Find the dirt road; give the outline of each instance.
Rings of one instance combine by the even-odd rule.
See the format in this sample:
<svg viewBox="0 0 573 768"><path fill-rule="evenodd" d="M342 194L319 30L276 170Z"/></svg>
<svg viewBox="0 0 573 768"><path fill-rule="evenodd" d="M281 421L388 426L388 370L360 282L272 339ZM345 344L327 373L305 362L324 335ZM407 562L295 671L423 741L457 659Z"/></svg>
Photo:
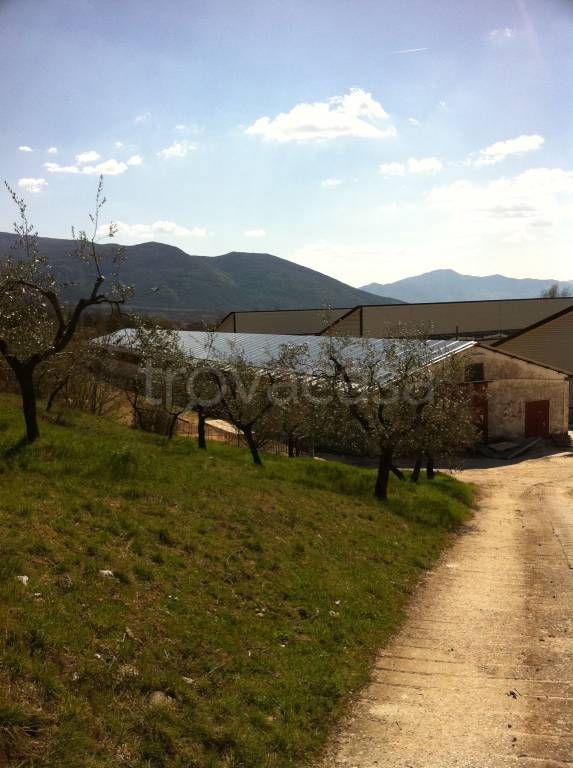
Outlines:
<svg viewBox="0 0 573 768"><path fill-rule="evenodd" d="M363 692L335 741L325 763L328 767L379 768L493 768L564 768L573 764L573 455L563 454L490 469L465 470L459 477L481 486L479 509L467 533L461 536L421 587L403 628L377 660L371 684Z"/></svg>

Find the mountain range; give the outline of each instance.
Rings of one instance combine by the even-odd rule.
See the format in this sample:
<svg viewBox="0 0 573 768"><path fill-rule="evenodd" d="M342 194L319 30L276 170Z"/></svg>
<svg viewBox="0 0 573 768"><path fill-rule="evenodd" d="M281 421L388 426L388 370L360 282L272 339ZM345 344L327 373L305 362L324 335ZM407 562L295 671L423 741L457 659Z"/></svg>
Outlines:
<svg viewBox="0 0 573 768"><path fill-rule="evenodd" d="M289 309L320 307L351 307L361 304L381 304L523 298L538 297L553 284L573 290L573 283L536 279L518 279L497 274L482 277L462 274L450 269L439 269L390 283L371 283L360 288L355 288L319 272L267 253L232 252L215 257L191 255L177 247L157 242L148 242L125 247L125 261L121 269L121 281L134 287L134 297L129 303L133 309L183 320L214 319L234 310ZM60 280L75 284L66 290L68 298L73 299L85 294L92 276L82 261L72 256L75 246L74 240L39 237L38 242L40 252L46 256ZM11 233L0 232L0 257L14 247L17 237ZM118 244L98 244L97 249L102 254L104 267L110 265Z"/></svg>
<svg viewBox="0 0 573 768"><path fill-rule="evenodd" d="M352 307L358 304L387 303L401 303L389 297L370 294L308 268L266 253L233 252L213 257L191 255L176 247L158 242L149 242L125 247L125 261L121 269L121 281L134 286L135 292L130 304L135 309L186 319L198 316L216 317L233 310L329 307ZM89 283L85 278L89 271L79 259L71 257L75 245L73 240L40 237L38 241L40 252L48 258L56 274L61 280L79 284L68 290L68 297L73 298L84 295ZM0 256L14 246L17 237L13 234L0 232ZM97 245L105 266L110 263L118 245Z"/></svg>
<svg viewBox="0 0 573 768"><path fill-rule="evenodd" d="M568 283L555 280L513 278L497 274L482 277L462 274L450 269L439 269L391 283L371 283L362 287L361 289L381 296L388 295L407 303L497 299L530 298L538 297L551 286L557 283L562 288L569 289L573 294L573 280Z"/></svg>

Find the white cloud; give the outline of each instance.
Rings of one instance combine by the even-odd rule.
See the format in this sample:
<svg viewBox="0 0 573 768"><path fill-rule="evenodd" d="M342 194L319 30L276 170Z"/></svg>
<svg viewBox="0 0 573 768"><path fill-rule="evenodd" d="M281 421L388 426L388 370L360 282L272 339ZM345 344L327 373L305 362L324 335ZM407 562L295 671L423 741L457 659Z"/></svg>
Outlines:
<svg viewBox="0 0 573 768"><path fill-rule="evenodd" d="M480 248L483 259L503 258L502 247L528 243L531 249L516 253L516 268L523 273L538 268L537 275L553 264L563 272L572 235L571 218L573 211L573 172L557 168L534 168L512 177L502 177L489 182L478 183L467 180L460 180L451 184L434 188L426 198L428 211L441 222L450 248L455 247L461 251L470 243L476 251Z"/></svg>
<svg viewBox="0 0 573 768"><path fill-rule="evenodd" d="M422 173L433 173L443 169L443 163L438 158L432 157L417 159L411 157L408 161L408 171L415 174Z"/></svg>
<svg viewBox="0 0 573 768"><path fill-rule="evenodd" d="M51 147L47 149L47 153L51 155L55 155L58 154L58 148L54 146Z"/></svg>
<svg viewBox="0 0 573 768"><path fill-rule="evenodd" d="M30 146L26 145L22 145L18 147L19 151L25 153L29 153L33 152L33 150Z"/></svg>
<svg viewBox="0 0 573 768"><path fill-rule="evenodd" d="M80 168L76 165L63 166L53 162L43 163L46 170L51 173L72 174L76 174L81 173L87 175L116 175L121 174L128 170L128 165L123 162L119 162L113 158L102 162L94 166L90 165L86 165Z"/></svg>
<svg viewBox="0 0 573 768"><path fill-rule="evenodd" d="M417 119L413 117L409 117L407 121L413 125L418 126L420 125L420 121Z"/></svg>
<svg viewBox="0 0 573 768"><path fill-rule="evenodd" d="M24 189L29 192L33 193L37 193L43 190L48 184L44 178L21 178L18 182L18 186Z"/></svg>
<svg viewBox="0 0 573 768"><path fill-rule="evenodd" d="M137 115L134 119L134 123L137 124L142 124L148 121L151 116L151 112L148 112Z"/></svg>
<svg viewBox="0 0 573 768"><path fill-rule="evenodd" d="M143 164L143 158L140 154L135 154L130 157L127 161L127 165L132 166L139 166Z"/></svg>
<svg viewBox="0 0 573 768"><path fill-rule="evenodd" d="M152 229L150 225L136 224L131 225L121 221L117 221L113 223L114 228L118 235L125 235L126 237L135 239L149 237L152 233ZM105 225L101 225L98 231L98 235L104 235L109 232L111 223Z"/></svg>
<svg viewBox="0 0 573 768"><path fill-rule="evenodd" d="M573 204L573 173L557 168L534 168L510 178L504 177L481 184L466 180L460 180L448 185L433 188L426 198L431 205L445 209L498 219L534 219L540 217L545 220L551 220L556 211L562 211L564 203Z"/></svg>
<svg viewBox="0 0 573 768"><path fill-rule="evenodd" d="M333 178L327 178L321 181L321 186L324 188L331 188L339 186L343 183L341 179Z"/></svg>
<svg viewBox="0 0 573 768"><path fill-rule="evenodd" d="M380 103L373 99L371 94L361 89L353 88L346 95L333 97L324 102L304 103L297 104L288 113L281 113L273 118L265 116L258 119L245 130L246 134L260 136L265 140L282 143L291 142L321 142L344 137L386 139L396 135L396 129L389 121L389 117Z"/></svg>
<svg viewBox="0 0 573 768"><path fill-rule="evenodd" d="M243 232L243 236L250 238L264 238L267 234L266 230L259 228L247 230Z"/></svg>
<svg viewBox="0 0 573 768"><path fill-rule="evenodd" d="M410 157L406 163L392 162L388 163L384 163L379 166L379 170L382 175L386 177L397 176L404 176L406 173L419 174L433 173L442 169L444 164L437 158L431 157L417 159Z"/></svg>
<svg viewBox="0 0 573 768"><path fill-rule="evenodd" d="M112 158L102 162L94 166L84 166L82 170L83 173L89 175L118 175L123 173L128 170L128 165L123 162L119 162Z"/></svg>
<svg viewBox="0 0 573 768"><path fill-rule="evenodd" d="M494 29L489 32L489 38L494 41L499 41L511 39L515 36L515 31L511 28L506 26L506 27Z"/></svg>
<svg viewBox="0 0 573 768"><path fill-rule="evenodd" d="M410 48L402 49L391 52L390 56L391 55L397 55L414 53L427 51L429 49L426 47L419 47L417 48Z"/></svg>
<svg viewBox="0 0 573 768"><path fill-rule="evenodd" d="M79 169L76 165L64 166L54 162L47 162L43 164L45 169L50 173L76 174L79 173Z"/></svg>
<svg viewBox="0 0 573 768"><path fill-rule="evenodd" d="M164 220L160 220L151 225L151 231L163 234L181 236L188 235L192 232L188 228L181 226L173 222Z"/></svg>
<svg viewBox="0 0 573 768"><path fill-rule="evenodd" d="M158 235L170 237L190 237L203 238L207 237L209 233L205 227L198 227L188 228L171 221L165 220L159 220L151 224L129 224L120 221L114 223L117 229L118 234L131 239L144 239ZM109 224L100 226L99 233L104 234L109 231Z"/></svg>
<svg viewBox="0 0 573 768"><path fill-rule="evenodd" d="M82 164L95 162L99 160L101 156L98 152L94 150L90 150L76 155L75 159L78 164Z"/></svg>
<svg viewBox="0 0 573 768"><path fill-rule="evenodd" d="M194 123L186 124L181 123L175 125L174 128L177 131L181 133L188 133L197 134L201 133L203 129L200 125Z"/></svg>
<svg viewBox="0 0 573 768"><path fill-rule="evenodd" d="M394 176L401 176L405 175L406 171L406 167L404 164L397 162L390 162L388 163L384 163L379 165L379 170L381 174L387 177Z"/></svg>
<svg viewBox="0 0 573 768"><path fill-rule="evenodd" d="M509 156L515 155L519 156L525 153L539 149L544 144L545 138L539 135L536 134L532 135L522 135L513 139L497 142L474 154L469 157L465 164L477 166L493 165L504 160Z"/></svg>
<svg viewBox="0 0 573 768"><path fill-rule="evenodd" d="M573 238L573 170L541 167L491 180L460 179L456 182L434 186L431 191L406 202L376 208L379 231L385 232L383 241L352 239L352 229L348 230L350 237L346 242L333 240L307 242L289 256L291 260L326 273L354 285L361 285L374 281L383 283L439 268L451 268L469 274L485 275L495 273L524 277L571 279L571 242Z"/></svg>
<svg viewBox="0 0 573 768"><path fill-rule="evenodd" d="M124 147L124 143L121 141L116 141L114 144L114 148L119 149Z"/></svg>
<svg viewBox="0 0 573 768"><path fill-rule="evenodd" d="M163 159L182 158L186 157L189 152L198 149L195 145L186 140L178 141L165 148L157 152L157 156Z"/></svg>

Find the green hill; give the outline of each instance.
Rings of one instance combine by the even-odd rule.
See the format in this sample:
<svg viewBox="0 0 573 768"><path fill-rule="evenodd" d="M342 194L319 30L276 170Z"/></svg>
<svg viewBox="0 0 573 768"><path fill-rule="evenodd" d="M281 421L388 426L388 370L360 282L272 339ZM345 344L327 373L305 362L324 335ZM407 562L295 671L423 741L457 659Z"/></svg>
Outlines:
<svg viewBox="0 0 573 768"><path fill-rule="evenodd" d="M372 500L372 472L333 463L268 456L262 469L254 468L243 450L212 444L206 454L185 439L166 440L84 415L67 414L56 424L43 424L43 437L31 447L21 445L21 416L15 398L0 396L0 765L6 768L110 768L116 766L187 768L274 768L305 765L321 746L352 691L366 681L374 655L399 622L414 585L448 541L448 532L467 516L471 489L445 476L418 485L394 482L387 505Z"/></svg>
<svg viewBox="0 0 573 768"><path fill-rule="evenodd" d="M121 273L123 282L134 286L135 293L131 306L176 317L201 314L216 317L235 310L341 307L351 307L358 304L397 303L394 299L374 295L354 288L316 271L269 254L235 252L213 257L190 255L176 247L156 242L150 242L125 247L126 260ZM39 241L40 251L48 257L61 279L85 286L86 267L79 260L68 257L74 248L74 241L41 237ZM15 235L0 232L0 257L14 245ZM97 247L105 257L113 255L116 246L105 244ZM69 296L78 296L80 292L77 287L69 290Z"/></svg>

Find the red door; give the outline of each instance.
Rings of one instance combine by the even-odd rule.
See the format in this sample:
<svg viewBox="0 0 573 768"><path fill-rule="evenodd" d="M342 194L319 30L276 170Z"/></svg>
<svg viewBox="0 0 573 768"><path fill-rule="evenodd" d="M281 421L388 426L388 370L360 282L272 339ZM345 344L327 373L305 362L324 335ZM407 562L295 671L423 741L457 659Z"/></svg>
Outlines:
<svg viewBox="0 0 573 768"><path fill-rule="evenodd" d="M541 400L539 401L531 401L525 403L525 438L533 437L549 436L549 400Z"/></svg>

